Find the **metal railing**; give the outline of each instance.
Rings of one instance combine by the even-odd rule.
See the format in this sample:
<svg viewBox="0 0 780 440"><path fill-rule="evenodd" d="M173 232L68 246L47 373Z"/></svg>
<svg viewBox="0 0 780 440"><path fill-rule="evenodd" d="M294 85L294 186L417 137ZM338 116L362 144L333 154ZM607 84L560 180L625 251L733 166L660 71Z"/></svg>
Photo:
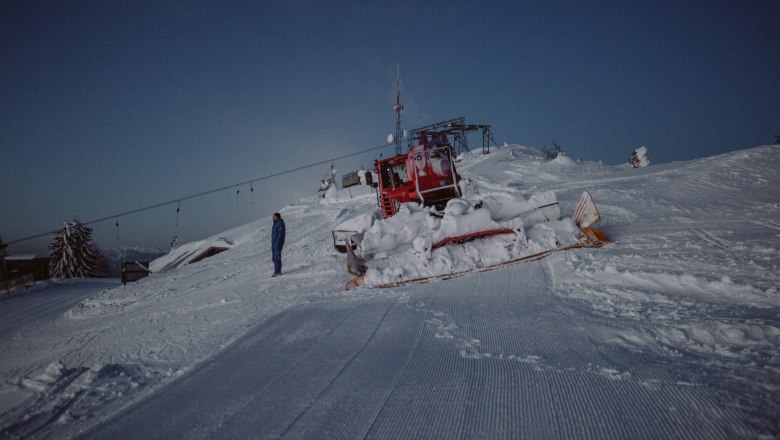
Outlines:
<svg viewBox="0 0 780 440"><path fill-rule="evenodd" d="M445 185L434 188L421 191L419 185L419 177L415 168L414 173L415 179L415 188L422 204L425 205L425 199L424 194L428 194L452 188L454 189L457 197L462 196L458 185L455 168L450 147L446 146L439 147L426 150L422 153L426 155L426 162L431 156L431 155L440 151L447 157L450 163L450 177L453 183L449 185Z"/></svg>

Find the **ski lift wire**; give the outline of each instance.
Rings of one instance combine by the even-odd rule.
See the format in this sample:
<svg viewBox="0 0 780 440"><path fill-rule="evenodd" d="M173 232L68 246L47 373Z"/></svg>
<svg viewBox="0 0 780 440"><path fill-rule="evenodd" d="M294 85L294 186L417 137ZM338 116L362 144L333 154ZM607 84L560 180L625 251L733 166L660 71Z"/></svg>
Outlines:
<svg viewBox="0 0 780 440"><path fill-rule="evenodd" d="M308 164L263 176L254 178L254 179L229 185L171 200L144 207L115 214L83 223L85 225L89 225L104 222L120 216L126 216L166 206L177 202L177 233L180 208L180 202L201 197L230 189L238 185L251 184L252 182L266 180L300 171L329 163L335 163L335 161L352 157L393 146L395 145L391 143L387 143L382 145L373 147ZM53 230L7 242L5 244L10 245L58 233L60 230Z"/></svg>

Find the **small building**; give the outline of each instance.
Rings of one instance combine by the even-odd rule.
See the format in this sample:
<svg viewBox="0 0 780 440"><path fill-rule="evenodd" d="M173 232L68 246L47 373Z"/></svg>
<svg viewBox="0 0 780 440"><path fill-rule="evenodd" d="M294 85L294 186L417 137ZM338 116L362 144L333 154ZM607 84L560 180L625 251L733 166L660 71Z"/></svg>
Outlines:
<svg viewBox="0 0 780 440"><path fill-rule="evenodd" d="M189 264L195 263L223 252L229 250L229 247L217 246L212 246L197 255L189 261Z"/></svg>
<svg viewBox="0 0 780 440"><path fill-rule="evenodd" d="M347 188L353 186L360 185L361 181L360 177L357 171L353 171L342 176L342 188Z"/></svg>
<svg viewBox="0 0 780 440"><path fill-rule="evenodd" d="M42 281L50 278L49 271L50 256L39 256L36 254L17 254L4 257L5 267L5 272L6 280L13 280L27 275L31 275L35 281Z"/></svg>
<svg viewBox="0 0 780 440"><path fill-rule="evenodd" d="M125 261L122 263L121 280L123 286L129 282L133 282L148 276L150 273L148 261Z"/></svg>

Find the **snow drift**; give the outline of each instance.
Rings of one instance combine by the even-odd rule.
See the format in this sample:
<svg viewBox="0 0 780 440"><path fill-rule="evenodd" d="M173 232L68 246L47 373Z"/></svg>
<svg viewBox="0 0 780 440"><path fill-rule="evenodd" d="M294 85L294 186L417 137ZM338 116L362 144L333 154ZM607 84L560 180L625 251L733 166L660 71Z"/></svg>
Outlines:
<svg viewBox="0 0 780 440"><path fill-rule="evenodd" d="M557 199L552 191L533 194L527 201L520 194L490 195L483 198L468 200L460 198L450 200L441 214L433 208L425 208L415 203L405 203L393 217L376 221L366 230L359 250L362 256L369 259L364 282L367 286L383 285L426 277L439 276L498 264L578 243L578 230L570 218L562 219ZM505 230L514 232L480 238L461 245L436 246L449 238L464 236L477 232ZM342 229L350 226L343 223L336 227Z"/></svg>

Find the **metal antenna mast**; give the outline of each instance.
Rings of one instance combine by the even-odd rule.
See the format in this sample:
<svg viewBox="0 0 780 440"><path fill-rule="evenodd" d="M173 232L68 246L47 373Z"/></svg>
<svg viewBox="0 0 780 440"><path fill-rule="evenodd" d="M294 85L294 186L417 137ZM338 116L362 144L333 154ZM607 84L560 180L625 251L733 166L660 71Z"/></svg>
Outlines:
<svg viewBox="0 0 780 440"><path fill-rule="evenodd" d="M400 101L400 63L397 66L397 84L396 99L396 103L393 108L396 113L396 122L395 145L395 151L396 155L401 154L402 152L401 141L402 137L401 126L401 113L404 108Z"/></svg>

